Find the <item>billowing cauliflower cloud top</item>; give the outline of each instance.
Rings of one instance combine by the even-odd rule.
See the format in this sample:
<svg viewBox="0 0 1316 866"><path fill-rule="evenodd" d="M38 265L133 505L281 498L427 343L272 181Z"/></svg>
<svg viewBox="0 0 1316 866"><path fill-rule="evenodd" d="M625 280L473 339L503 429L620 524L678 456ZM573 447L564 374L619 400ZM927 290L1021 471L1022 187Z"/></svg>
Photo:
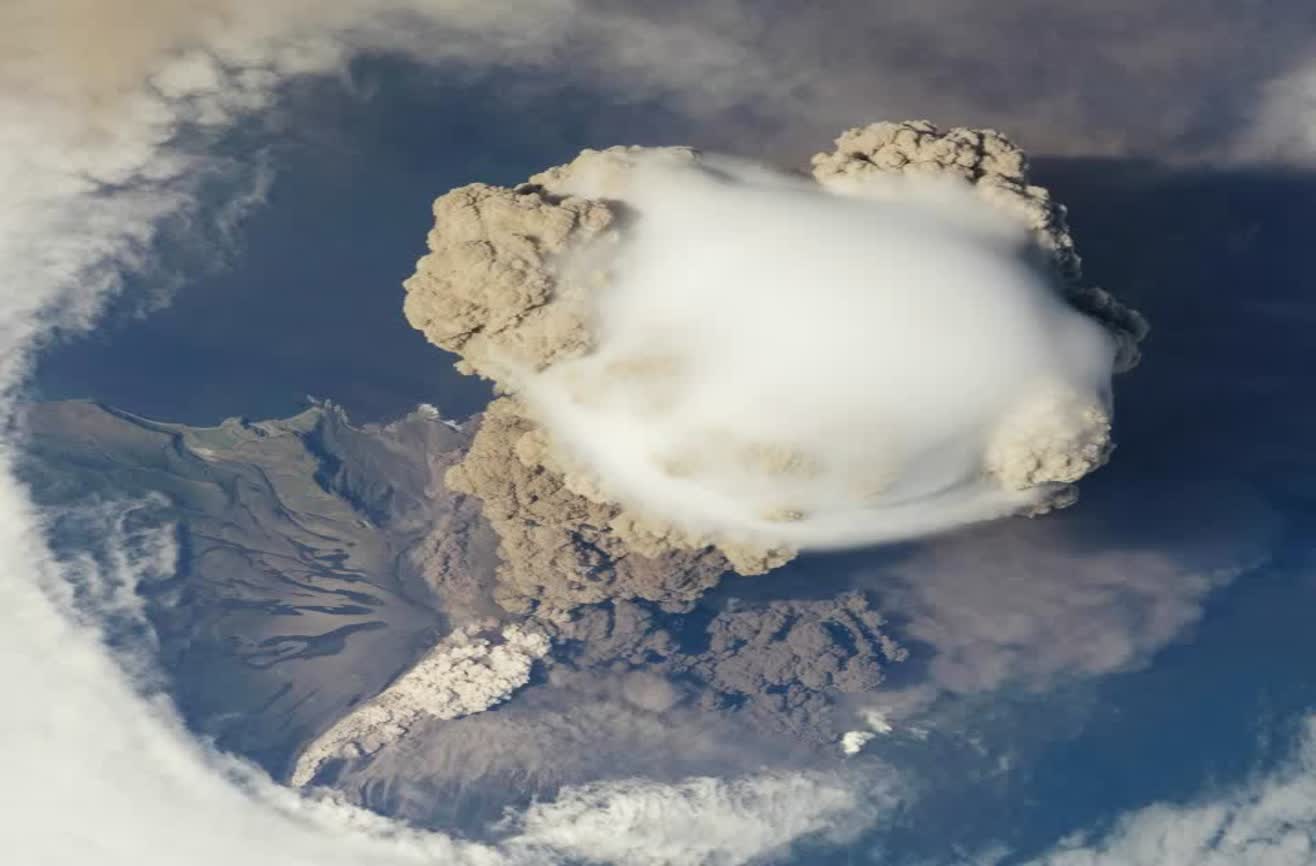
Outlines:
<svg viewBox="0 0 1316 866"><path fill-rule="evenodd" d="M996 131L938 128L917 122L875 124L842 133L834 151L813 157L813 184L683 148L589 150L512 188L473 183L438 198L428 252L406 284L405 315L431 342L460 356L459 369L491 380L503 395L486 412L467 455L446 477L451 488L477 497L500 540L499 602L511 611L560 610L611 599L640 599L683 610L728 570L754 575L787 562L800 546L887 540L1008 513L1039 513L1074 501L1071 484L1106 461L1111 450L1108 390L1099 379L1136 363L1146 323L1104 291L1085 285L1063 209L1044 188L1029 183L1024 153ZM961 423L937 454L919 454L918 436L934 437L928 422L887 424L897 400L841 438L876 440L905 424L906 442L865 471L872 480L861 495L903 500L888 528L850 527L814 531L815 517L833 505L840 478L857 490L852 464L837 460L835 442L773 434L760 398L724 426L673 430L671 419L688 414L692 385L736 364L735 359L683 346L681 336L737 312L731 301L702 301L718 291L693 290L685 313L676 308L682 276L653 271L693 257L707 273L723 273L720 254L756 232L772 238L774 212L784 225L816 211L824 222L835 213L861 249L943 236L951 259L966 250L1002 272L992 290L1012 293L1011 280L1027 284L998 331L1022 322L1045 344L1049 331L1064 331L1029 360L1039 375ZM683 519L682 486L748 502L753 519L728 520L705 500L711 519ZM775 346L815 357L810 340L828 341L833 321L811 321L813 291L795 299L800 327ZM759 329L758 308L774 296L772 251L726 285L757 283L742 330ZM906 195L893 181L921 184L930 177L955 185L956 193ZM785 239L800 246L793 259L809 261L813 240L807 233ZM652 462L653 474L628 478L614 467ZM908 208L923 234L884 228L903 219ZM1063 311L1051 310L1036 288L1048 282ZM1048 367L1095 368L1096 373L1054 375ZM935 463L949 454L958 475L947 475ZM670 484L669 501L649 495ZM973 491L948 500L942 489ZM914 464L917 483L899 475ZM822 405L820 426L835 406Z"/></svg>
<svg viewBox="0 0 1316 866"><path fill-rule="evenodd" d="M972 184L976 192L993 206L1012 213L1030 229L1040 249L1050 257L1067 297L1074 306L1101 322L1117 341L1116 371L1127 371L1139 363L1139 344L1149 332L1145 318L1103 290L1083 283L1081 261L1067 223L1065 207L1053 199L1047 188L1029 183L1026 153L997 130L958 127L944 131L927 121L880 122L849 129L836 138L834 151L815 154L811 159L813 177L822 185L849 191L894 176L954 176Z"/></svg>

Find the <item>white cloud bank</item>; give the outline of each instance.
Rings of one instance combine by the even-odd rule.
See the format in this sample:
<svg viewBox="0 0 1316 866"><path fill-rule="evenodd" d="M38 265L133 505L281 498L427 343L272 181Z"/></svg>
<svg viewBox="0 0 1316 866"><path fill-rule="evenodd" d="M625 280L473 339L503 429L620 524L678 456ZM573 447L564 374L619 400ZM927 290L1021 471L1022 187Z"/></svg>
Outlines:
<svg viewBox="0 0 1316 866"><path fill-rule="evenodd" d="M808 838L836 845L850 840L876 819L880 808L894 801L887 796L863 798L828 777L794 774L765 774L745 779L728 780L700 778L665 787L626 782L581 786L553 803L532 808L517 821L523 837L581 859L631 866L729 866L787 850L795 839Z"/></svg>
<svg viewBox="0 0 1316 866"><path fill-rule="evenodd" d="M1185 804L1158 803L1120 817L1108 831L1094 837L1079 836L1068 840L1029 866L1307 866L1316 861L1316 716L1306 722L1297 750L1284 765L1267 775L1214 796Z"/></svg>

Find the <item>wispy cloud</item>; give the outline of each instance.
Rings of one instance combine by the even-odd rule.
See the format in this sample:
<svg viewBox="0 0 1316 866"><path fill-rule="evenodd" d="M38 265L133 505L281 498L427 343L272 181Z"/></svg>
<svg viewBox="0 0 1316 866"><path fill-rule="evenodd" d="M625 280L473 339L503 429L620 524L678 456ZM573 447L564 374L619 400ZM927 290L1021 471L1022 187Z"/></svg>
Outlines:
<svg viewBox="0 0 1316 866"><path fill-rule="evenodd" d="M800 839L836 844L848 841L876 821L881 809L894 803L888 793L881 798L860 794L834 776L802 774L766 774L731 780L700 778L669 786L622 782L568 789L556 802L534 807L518 819L517 845L546 846L569 856L627 866L666 866L672 864L707 866L749 862L784 852Z"/></svg>
<svg viewBox="0 0 1316 866"><path fill-rule="evenodd" d="M1305 866L1316 860L1316 717L1307 719L1294 753L1278 768L1247 783L1185 803L1157 803L1120 816L1107 831L1077 834L1033 862L1029 866Z"/></svg>
<svg viewBox="0 0 1316 866"><path fill-rule="evenodd" d="M1316 165L1316 56L1305 60L1266 84L1252 122L1242 127L1234 146L1234 154L1241 158L1283 164Z"/></svg>

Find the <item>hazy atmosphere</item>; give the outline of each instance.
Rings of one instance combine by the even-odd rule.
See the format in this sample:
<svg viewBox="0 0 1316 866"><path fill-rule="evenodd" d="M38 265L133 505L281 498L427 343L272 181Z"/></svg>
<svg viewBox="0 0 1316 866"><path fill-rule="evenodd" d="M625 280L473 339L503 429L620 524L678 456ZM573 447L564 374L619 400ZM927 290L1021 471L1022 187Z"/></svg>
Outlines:
<svg viewBox="0 0 1316 866"><path fill-rule="evenodd" d="M0 551L9 587L0 615L0 669L11 692L0 725L0 860L18 865L227 864L1090 866L1299 866L1316 862L1316 544L1316 292L1307 251L1316 215L1316 10L1294 0L1200 4L1187 0L794 5L764 0L272 0L14 0L0 5L0 268Z"/></svg>

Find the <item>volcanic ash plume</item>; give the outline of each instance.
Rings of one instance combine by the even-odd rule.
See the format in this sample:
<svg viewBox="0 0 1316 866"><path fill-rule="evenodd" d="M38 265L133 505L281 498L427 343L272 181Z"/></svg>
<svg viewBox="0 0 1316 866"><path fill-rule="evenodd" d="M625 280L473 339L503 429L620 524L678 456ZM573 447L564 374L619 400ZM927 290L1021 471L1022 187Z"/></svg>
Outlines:
<svg viewBox="0 0 1316 866"><path fill-rule="evenodd" d="M546 600L559 607L622 596L685 604L728 567L747 574L775 567L801 548L867 544L906 538L1012 513L1035 513L1073 501L1073 482L1105 462L1110 452L1110 374L1135 364L1144 322L1101 290L1084 287L1062 208L1028 182L1022 152L996 133L959 129L946 133L921 122L852 129L838 139L836 152L814 157L814 181L682 148L592 150L513 189L474 184L439 198L428 254L407 284L406 316L434 342L461 355L462 370L491 378L507 396L490 410L467 459L452 471L451 486L480 496L502 541L504 601Z"/></svg>
<svg viewBox="0 0 1316 866"><path fill-rule="evenodd" d="M290 783L299 786L309 783L324 762L333 758L369 755L402 737L419 721L426 718L453 719L483 711L508 699L514 692L529 681L533 663L547 653L549 645L545 635L513 625L490 637L496 631L494 623L477 623L451 633L423 659L381 693L343 718L303 750L291 774Z"/></svg>

